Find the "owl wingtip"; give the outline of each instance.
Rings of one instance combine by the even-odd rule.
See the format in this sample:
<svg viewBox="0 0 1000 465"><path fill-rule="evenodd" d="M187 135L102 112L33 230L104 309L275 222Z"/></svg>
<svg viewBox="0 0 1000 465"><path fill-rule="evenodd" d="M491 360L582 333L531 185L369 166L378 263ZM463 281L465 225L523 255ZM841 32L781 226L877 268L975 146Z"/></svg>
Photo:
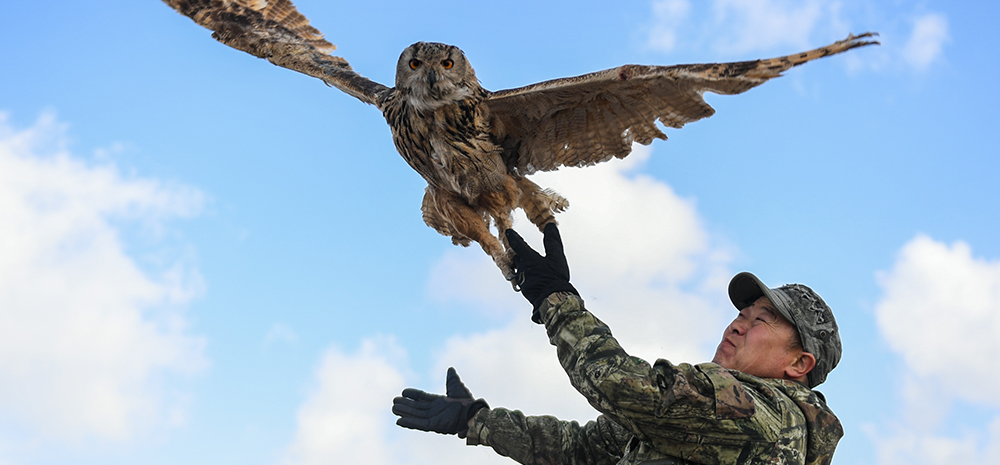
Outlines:
<svg viewBox="0 0 1000 465"><path fill-rule="evenodd" d="M881 35L877 32L869 31L858 35L850 34L844 42L851 42L853 46L858 47L870 45L881 45L881 41L877 39ZM870 38L872 40L862 40Z"/></svg>

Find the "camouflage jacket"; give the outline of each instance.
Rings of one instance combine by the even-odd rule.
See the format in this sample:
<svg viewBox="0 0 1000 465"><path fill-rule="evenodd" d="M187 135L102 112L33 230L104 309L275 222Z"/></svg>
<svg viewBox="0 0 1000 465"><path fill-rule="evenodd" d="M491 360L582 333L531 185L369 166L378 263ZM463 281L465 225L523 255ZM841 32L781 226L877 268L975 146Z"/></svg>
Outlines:
<svg viewBox="0 0 1000 465"><path fill-rule="evenodd" d="M525 416L520 411L497 408L480 410L474 418L467 437L467 444L490 445L495 451L527 465L722 464L783 464L828 465L843 431L840 422L826 404L822 395L795 381L758 378L711 363L675 365L661 359L652 366L642 359L629 356L612 336L608 327L586 310L577 295L556 292L541 306L541 315L551 343L556 346L559 358L573 385L602 415L582 426L548 416Z"/></svg>

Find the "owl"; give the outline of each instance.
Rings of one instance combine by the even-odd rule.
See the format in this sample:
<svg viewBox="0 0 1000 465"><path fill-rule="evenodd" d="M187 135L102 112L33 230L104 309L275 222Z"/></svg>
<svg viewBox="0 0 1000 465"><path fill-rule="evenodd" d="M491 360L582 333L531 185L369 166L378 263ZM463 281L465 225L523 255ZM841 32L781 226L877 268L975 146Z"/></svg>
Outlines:
<svg viewBox="0 0 1000 465"><path fill-rule="evenodd" d="M655 139L667 139L655 122L677 129L715 113L702 97L703 93L739 94L808 61L876 43L873 32L852 36L822 48L783 57L731 63L664 66L628 65L574 77L556 79L509 90L489 91L481 86L465 54L453 45L419 42L404 49L397 63L394 88L363 78L342 58L330 54L336 48L287 0L164 0L168 5L213 32L212 37L227 45L318 79L380 109L391 129L395 146L406 162L428 182L421 207L424 222L459 246L477 242L509 280L513 278L511 254L503 232L512 226L512 212L519 207L540 230L570 205L565 198L532 182L526 176L567 166L586 166L629 155L633 143L648 145Z"/></svg>

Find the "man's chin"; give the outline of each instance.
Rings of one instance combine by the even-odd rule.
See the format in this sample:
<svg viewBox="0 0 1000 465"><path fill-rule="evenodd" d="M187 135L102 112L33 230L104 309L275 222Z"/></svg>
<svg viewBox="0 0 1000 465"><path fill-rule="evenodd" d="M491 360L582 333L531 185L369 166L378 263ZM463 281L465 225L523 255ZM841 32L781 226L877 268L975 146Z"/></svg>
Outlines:
<svg viewBox="0 0 1000 465"><path fill-rule="evenodd" d="M713 357L711 362L726 368L731 368L732 364L732 361L736 354L735 346L724 341L719 344Z"/></svg>

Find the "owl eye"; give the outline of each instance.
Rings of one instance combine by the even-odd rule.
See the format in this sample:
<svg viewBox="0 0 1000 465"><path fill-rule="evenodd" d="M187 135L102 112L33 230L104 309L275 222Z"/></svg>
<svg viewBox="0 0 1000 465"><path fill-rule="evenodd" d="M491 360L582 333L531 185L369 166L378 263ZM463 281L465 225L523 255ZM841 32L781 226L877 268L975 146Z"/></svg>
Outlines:
<svg viewBox="0 0 1000 465"><path fill-rule="evenodd" d="M409 66L414 70L418 68L422 65L422 62L416 59L411 59L409 62Z"/></svg>
<svg viewBox="0 0 1000 465"><path fill-rule="evenodd" d="M446 69L450 69L453 67L454 63L451 59L447 59L441 62L442 66Z"/></svg>

